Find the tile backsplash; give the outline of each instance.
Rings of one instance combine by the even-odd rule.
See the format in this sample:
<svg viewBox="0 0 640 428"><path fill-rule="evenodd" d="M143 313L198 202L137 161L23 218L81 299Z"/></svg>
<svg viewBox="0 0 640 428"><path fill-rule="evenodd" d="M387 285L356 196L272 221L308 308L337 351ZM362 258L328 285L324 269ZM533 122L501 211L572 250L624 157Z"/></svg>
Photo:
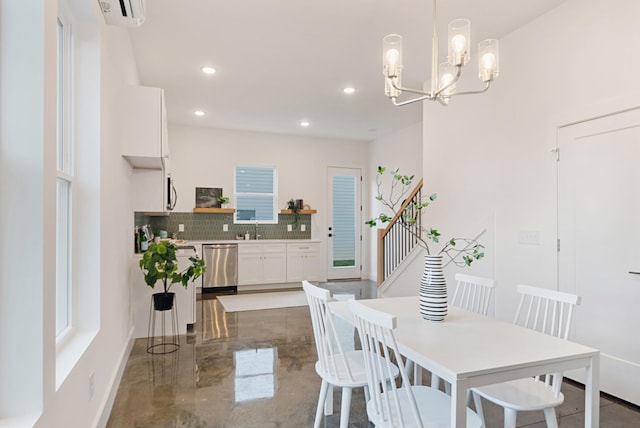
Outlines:
<svg viewBox="0 0 640 428"><path fill-rule="evenodd" d="M256 224L233 224L233 214L219 213L196 213L174 212L167 216L149 216L139 213L135 213L135 225L140 226L146 224L150 224L154 233L160 230L166 230L169 236L176 232L179 239L203 241L210 240L233 240L238 235L250 234L251 238L255 240ZM311 239L311 214L300 214L297 225L293 226L293 232L287 232L287 225L294 225L294 216L290 214L278 214L278 224L257 224L257 231L261 239ZM178 232L178 224L184 224L184 232ZM228 224L228 231L224 233L223 228L224 224ZM305 225L306 231L301 231L301 225Z"/></svg>

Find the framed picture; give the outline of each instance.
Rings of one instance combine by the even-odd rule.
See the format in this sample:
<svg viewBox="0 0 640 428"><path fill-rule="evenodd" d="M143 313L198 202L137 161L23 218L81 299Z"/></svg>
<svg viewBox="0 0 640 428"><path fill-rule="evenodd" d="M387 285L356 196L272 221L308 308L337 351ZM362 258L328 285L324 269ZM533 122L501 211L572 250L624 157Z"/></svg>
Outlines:
<svg viewBox="0 0 640 428"><path fill-rule="evenodd" d="M196 187L196 191L195 198L196 208L220 208L221 204L218 202L217 198L223 195L222 188L214 188Z"/></svg>

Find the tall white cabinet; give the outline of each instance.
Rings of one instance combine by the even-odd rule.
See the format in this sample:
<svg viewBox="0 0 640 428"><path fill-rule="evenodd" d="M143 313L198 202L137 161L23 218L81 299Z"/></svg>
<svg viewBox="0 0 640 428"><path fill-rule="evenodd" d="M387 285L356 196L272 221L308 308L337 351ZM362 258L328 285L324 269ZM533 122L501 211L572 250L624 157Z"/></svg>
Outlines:
<svg viewBox="0 0 640 428"><path fill-rule="evenodd" d="M133 173L133 209L138 212L163 213L170 211L167 206L168 198L168 179L170 175L170 164L164 91L160 88L140 86L131 86L126 91L123 101L123 119L122 154L134 168Z"/></svg>
<svg viewBox="0 0 640 428"><path fill-rule="evenodd" d="M169 149L167 135L167 129L166 112L163 89L154 87L136 86L130 86L125 93L123 103L123 131L122 154L135 168L154 169L163 169L169 156Z"/></svg>

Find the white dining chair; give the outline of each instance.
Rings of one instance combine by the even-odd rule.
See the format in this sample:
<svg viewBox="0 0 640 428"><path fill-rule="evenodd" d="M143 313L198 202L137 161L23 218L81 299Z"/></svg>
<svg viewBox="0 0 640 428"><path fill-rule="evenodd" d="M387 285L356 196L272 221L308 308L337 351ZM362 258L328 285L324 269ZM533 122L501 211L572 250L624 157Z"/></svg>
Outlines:
<svg viewBox="0 0 640 428"><path fill-rule="evenodd" d="M504 428L512 428L516 427L517 412L543 410L547 427L554 428L558 426L555 408L563 403L564 397L560 391L563 377L562 372L527 378L472 389L472 393L476 410L484 422L481 397L490 401L504 408ZM573 294L518 284L517 289L521 296L514 320L514 324L541 332L564 340L568 339L575 306L580 304L580 297Z"/></svg>
<svg viewBox="0 0 640 428"><path fill-rule="evenodd" d="M355 300L349 300L348 305L354 316L365 358L366 371L369 387L370 397L367 402L367 414L370 421L378 428L439 427L450 427L451 403L450 397L437 389L426 386L412 386L403 365L403 361L393 334L397 321L395 316L367 307ZM467 427L482 427L482 422L476 413L467 407ZM398 365L401 375L401 387L396 386L396 382L386 382L395 367L394 362Z"/></svg>
<svg viewBox="0 0 640 428"><path fill-rule="evenodd" d="M456 286L450 305L464 309L483 315L487 315L492 301L496 284L496 280L470 275L457 273L455 276Z"/></svg>
<svg viewBox="0 0 640 428"><path fill-rule="evenodd" d="M340 428L347 428L349 419L352 392L353 388L363 387L365 391L365 399L369 397L368 385L363 354L362 350L344 350L344 338L339 337L333 315L327 305L332 299L328 290L316 286L304 280L302 284L308 301L314 333L318 360L315 366L315 370L322 380L314 424L314 428L320 428L323 411L330 386L341 387L342 391L340 418ZM398 375L398 367L390 371L388 379L395 379ZM353 328L349 332L353 341ZM331 394L328 399L332 399Z"/></svg>
<svg viewBox="0 0 640 428"><path fill-rule="evenodd" d="M451 301L451 305L483 315L487 315L492 302L496 285L496 280L465 274L457 273L455 276L456 286ZM431 374L431 387L440 387L440 379L436 374ZM414 379L420 380L420 367L416 367L414 374ZM450 384L445 383L445 390L449 395L451 389Z"/></svg>

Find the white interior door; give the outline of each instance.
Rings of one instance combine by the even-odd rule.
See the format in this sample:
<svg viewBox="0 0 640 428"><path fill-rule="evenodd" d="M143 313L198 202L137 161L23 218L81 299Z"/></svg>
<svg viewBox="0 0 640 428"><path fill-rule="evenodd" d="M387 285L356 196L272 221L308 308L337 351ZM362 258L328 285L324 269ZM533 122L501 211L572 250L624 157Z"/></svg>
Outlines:
<svg viewBox="0 0 640 428"><path fill-rule="evenodd" d="M329 189L328 224L328 264L327 275L329 280L336 279L361 278L361 169L329 167L328 176Z"/></svg>
<svg viewBox="0 0 640 428"><path fill-rule="evenodd" d="M640 342L637 331L640 324L640 201L640 108L633 110L614 114L562 128L559 133L558 144L560 151L558 175L559 196L558 205L558 235L560 240L559 263L559 285L561 290L575 293L582 296L582 302L576 312L573 340L601 350L601 390L640 405ZM581 378L573 373L569 377Z"/></svg>

